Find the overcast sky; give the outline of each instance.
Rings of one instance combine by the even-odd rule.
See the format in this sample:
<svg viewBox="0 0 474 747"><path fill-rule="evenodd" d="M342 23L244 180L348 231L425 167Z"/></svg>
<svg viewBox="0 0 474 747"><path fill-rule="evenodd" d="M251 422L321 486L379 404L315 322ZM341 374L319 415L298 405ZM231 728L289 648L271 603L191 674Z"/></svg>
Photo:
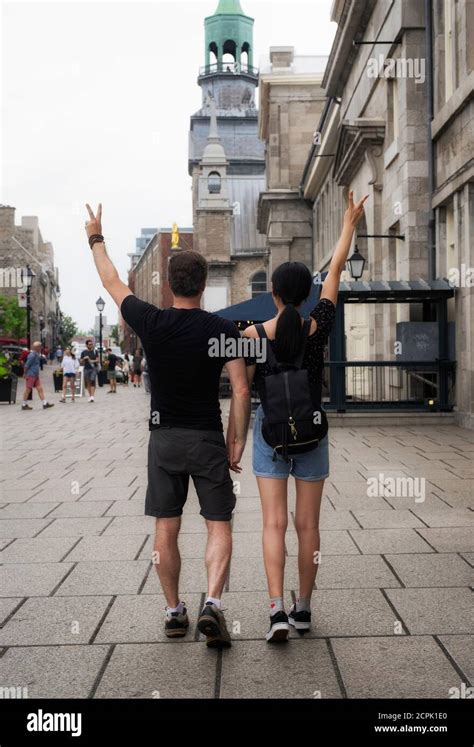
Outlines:
<svg viewBox="0 0 474 747"><path fill-rule="evenodd" d="M201 106L201 91L196 81L199 66L204 64L204 18L216 10L217 0L175 0L171 2L17 2L2 2L2 158L0 203L16 206L17 225L23 215L38 215L43 239L53 243L60 278L62 311L72 316L81 329L93 326L96 299L101 293L106 300L105 314L111 324L118 318L114 304L99 282L84 234L85 202L103 203L103 226L110 254L124 280L130 261L126 254L133 250L142 226L192 225L191 182L187 169L189 117ZM255 18L254 36L255 62L274 45L294 46L297 54L329 54L336 26L328 21L332 0L240 0L245 13Z"/></svg>

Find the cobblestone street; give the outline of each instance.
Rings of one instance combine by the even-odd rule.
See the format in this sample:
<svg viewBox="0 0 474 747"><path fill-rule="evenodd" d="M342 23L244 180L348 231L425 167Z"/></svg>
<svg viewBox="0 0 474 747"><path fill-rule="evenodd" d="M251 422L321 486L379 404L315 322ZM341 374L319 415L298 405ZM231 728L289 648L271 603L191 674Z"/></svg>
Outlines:
<svg viewBox="0 0 474 747"><path fill-rule="evenodd" d="M472 585L474 556L473 476L474 432L450 426L331 428L331 475L325 486L322 513L322 560L313 597L313 631L302 639L293 631L289 645L269 646L263 638L268 626L268 604L261 548L261 516L256 482L251 471L251 438L246 449L233 524L234 550L223 605L234 642L232 648L221 653L207 649L194 625L207 588L203 554L207 535L194 490L190 490L179 540L183 560L181 593L193 620L185 640L171 641L163 636L164 601L151 560L154 519L143 516L146 481L148 396L142 389L120 386L116 398L99 389L94 405L83 399L63 405L52 391L52 367L46 368L42 375L55 409L43 411L35 397L33 412L20 412L20 404L1 407L2 426L0 523L1 575L0 686L26 688L29 697L119 698L236 698L240 697L351 698L443 698L474 679L472 648ZM368 477L426 478L425 499L367 495ZM296 533L291 521L287 535L286 604L297 591Z"/></svg>

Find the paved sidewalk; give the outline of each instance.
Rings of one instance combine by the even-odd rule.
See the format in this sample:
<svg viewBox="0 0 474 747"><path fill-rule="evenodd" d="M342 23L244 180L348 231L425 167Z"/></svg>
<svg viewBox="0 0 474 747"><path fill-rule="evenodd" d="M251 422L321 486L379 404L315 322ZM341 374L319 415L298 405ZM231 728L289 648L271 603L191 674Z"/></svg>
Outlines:
<svg viewBox="0 0 474 747"><path fill-rule="evenodd" d="M473 513L474 433L451 426L331 429L331 478L326 482L322 512L322 560L313 601L314 630L303 638L294 633L288 645L270 647L263 638L268 626L267 593L261 553L261 519L256 481L251 473L251 443L246 452L233 528L234 552L223 605L235 644L222 653L207 649L194 626L206 589L204 563L205 527L194 491L189 492L180 543L183 560L182 593L192 617L192 626L184 641L169 641L162 635L164 600L150 560L154 520L143 515L146 474L147 415L149 400L143 389L121 388L114 398L101 388L93 405L85 399L62 405L52 393L56 408L42 412L36 399L34 411L24 413L16 406L0 405L1 428L0 571L0 687L27 688L29 697L159 697L434 698L445 698L474 679L472 648ZM368 478L381 476L426 479L424 502L414 497L367 496ZM296 535L291 521L287 536L286 602L297 592ZM42 375L48 387L52 380L51 366Z"/></svg>

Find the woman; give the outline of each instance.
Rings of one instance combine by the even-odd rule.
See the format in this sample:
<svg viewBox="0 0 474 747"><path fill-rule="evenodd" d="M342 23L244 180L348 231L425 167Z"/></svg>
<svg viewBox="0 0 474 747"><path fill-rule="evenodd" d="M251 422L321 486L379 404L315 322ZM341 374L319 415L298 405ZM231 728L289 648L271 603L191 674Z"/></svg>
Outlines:
<svg viewBox="0 0 474 747"><path fill-rule="evenodd" d="M141 387L142 363L143 356L138 348L133 357L133 387Z"/></svg>
<svg viewBox="0 0 474 747"><path fill-rule="evenodd" d="M71 401L75 402L75 381L77 372L79 368L79 363L73 351L69 347L65 349L61 365L63 372L63 395L59 402L66 403L67 389L69 383L71 390Z"/></svg>
<svg viewBox="0 0 474 747"><path fill-rule="evenodd" d="M129 380L130 368L130 363L128 354L125 354L124 357L122 364L122 369L124 377L124 384L128 384Z"/></svg>
<svg viewBox="0 0 474 747"><path fill-rule="evenodd" d="M268 642L287 641L290 625L301 631L309 630L311 623L311 598L318 566L320 546L319 523L320 505L324 482L329 474L328 435L323 436L316 447L303 453L294 453L286 457L272 448L262 435L262 424L265 414L261 405L255 415L253 446L253 471L257 478L263 514L263 553L270 599L270 628L266 636ZM303 320L299 312L300 306L309 296L313 279L307 267L300 262L287 262L277 268L272 277L272 292L277 311L276 317L266 322L263 328L278 363L296 363L299 354L303 354L301 369L306 370L312 404L320 406L325 347L334 318L341 273L344 268L356 225L363 215L365 198L355 205L350 191L341 235L334 252L318 303L311 313L310 326L303 337ZM295 478L296 488L295 526L298 540L299 596L287 615L283 600L285 553L285 535L288 523L287 484L290 474ZM266 391L264 379L275 372L269 367L268 356L266 362L258 362L254 359L248 360L248 377L250 385L254 378L262 401L262 394ZM227 437L228 443L233 443L235 430L231 411ZM256 339L261 336L254 325L245 330L244 335Z"/></svg>

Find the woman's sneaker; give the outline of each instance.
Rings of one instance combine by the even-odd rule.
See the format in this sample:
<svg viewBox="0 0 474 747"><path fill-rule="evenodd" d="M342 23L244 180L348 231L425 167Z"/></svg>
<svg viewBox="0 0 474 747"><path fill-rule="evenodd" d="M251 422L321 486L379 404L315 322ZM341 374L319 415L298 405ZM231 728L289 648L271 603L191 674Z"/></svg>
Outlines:
<svg viewBox="0 0 474 747"><path fill-rule="evenodd" d="M288 640L290 628L287 613L281 610L270 616L270 629L266 635L266 639L268 643L277 642L284 642Z"/></svg>
<svg viewBox="0 0 474 747"><path fill-rule="evenodd" d="M165 635L168 637L181 637L185 636L189 625L189 619L188 619L186 607L184 607L182 613L178 612L167 612L165 624Z"/></svg>
<svg viewBox="0 0 474 747"><path fill-rule="evenodd" d="M288 620L290 624L297 630L304 631L310 629L311 625L311 612L306 610L296 611L296 605L292 605L289 613Z"/></svg>
<svg viewBox="0 0 474 747"><path fill-rule="evenodd" d="M207 639L206 643L208 647L214 647L219 648L231 646L231 640L222 611L212 603L209 603L204 606L198 621L197 626L199 630Z"/></svg>

